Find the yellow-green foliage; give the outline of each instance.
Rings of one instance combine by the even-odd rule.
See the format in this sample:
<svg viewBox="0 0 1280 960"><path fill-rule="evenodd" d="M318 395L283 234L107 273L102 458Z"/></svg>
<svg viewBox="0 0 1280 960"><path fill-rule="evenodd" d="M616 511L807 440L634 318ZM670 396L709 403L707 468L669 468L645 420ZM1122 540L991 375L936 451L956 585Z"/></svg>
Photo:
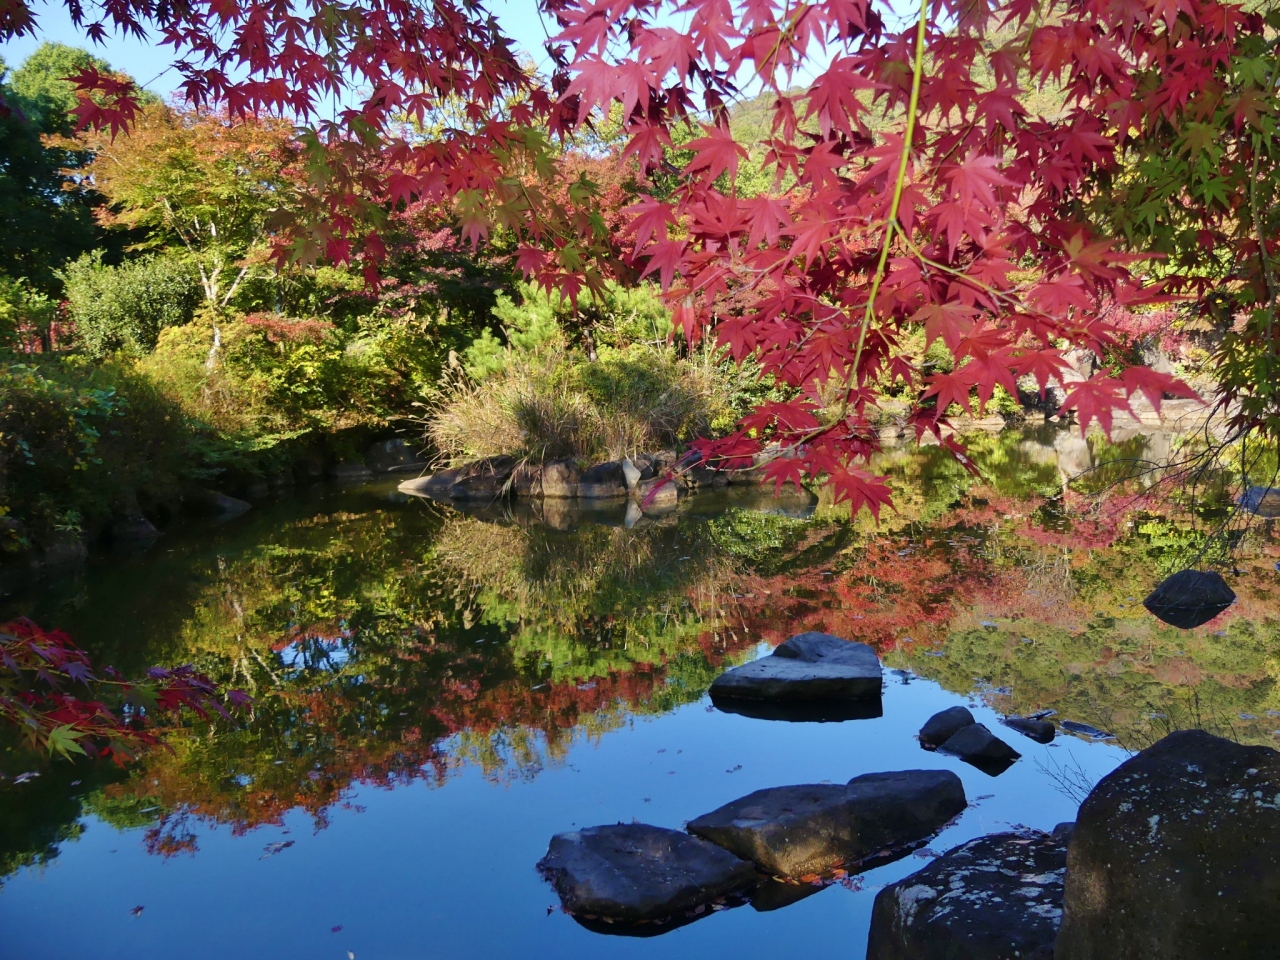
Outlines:
<svg viewBox="0 0 1280 960"><path fill-rule="evenodd" d="M696 436L728 428L736 418L739 372L726 361L703 351L682 358L669 338L670 314L649 286L628 289L612 285L600 296L583 295L576 307L525 285L518 300L502 296L493 314L502 324L501 339L488 329L471 344L438 396L427 422L428 434L440 452L455 461L506 453L537 459L574 456L585 460L617 457L684 443Z"/></svg>

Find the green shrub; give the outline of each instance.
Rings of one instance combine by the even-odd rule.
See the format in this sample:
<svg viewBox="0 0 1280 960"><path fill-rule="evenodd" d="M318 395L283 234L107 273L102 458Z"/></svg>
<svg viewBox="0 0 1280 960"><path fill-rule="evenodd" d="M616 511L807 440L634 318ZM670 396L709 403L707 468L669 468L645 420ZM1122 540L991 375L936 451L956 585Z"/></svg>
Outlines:
<svg viewBox="0 0 1280 960"><path fill-rule="evenodd" d="M31 333L45 340L56 316L56 304L46 295L34 289L23 280L0 276L0 348L17 345L20 330Z"/></svg>
<svg viewBox="0 0 1280 960"><path fill-rule="evenodd" d="M70 314L76 325L76 333L86 352L97 359L118 351L141 355L153 349L162 330L190 322L201 299L200 287L191 265L180 255L164 254L131 261L114 267L103 264L100 251L81 257L67 266L62 273Z"/></svg>
<svg viewBox="0 0 1280 960"><path fill-rule="evenodd" d="M124 364L89 365L82 358L38 357L27 363L0 363L0 518L9 518L0 528L0 551L19 549L56 531L76 532L108 516L117 505L135 498L139 491L169 491L185 477L199 476L199 458L192 455L193 434L178 409L149 382Z"/></svg>

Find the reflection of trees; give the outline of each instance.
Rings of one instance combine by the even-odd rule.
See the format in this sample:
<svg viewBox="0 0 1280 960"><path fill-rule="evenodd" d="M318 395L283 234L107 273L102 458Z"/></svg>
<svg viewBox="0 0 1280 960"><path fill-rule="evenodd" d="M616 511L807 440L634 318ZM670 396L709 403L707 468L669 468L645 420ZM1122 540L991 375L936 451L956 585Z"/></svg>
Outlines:
<svg viewBox="0 0 1280 960"><path fill-rule="evenodd" d="M1259 743L1280 727L1280 627L1273 564L1280 554L1275 534L1259 526L1244 545L1254 564L1233 580L1241 602L1216 622L1189 634L1156 624L1139 605L1148 588L1184 556L1197 535L1183 506L1106 499L1133 492L1122 476L1100 490L1087 517L1061 494L1052 438L1007 433L970 442L982 476L975 479L940 450L890 450L879 465L901 491L881 526L828 519L805 522L743 510L698 513L699 497L683 504L677 518L625 528L584 522L566 531L501 515L485 520L381 503L262 523L242 540L171 553L132 574L110 571L111 593L147 597L149 617L123 631L111 597L89 593L82 609L117 628L107 637L62 622L116 663L193 662L219 682L252 690L256 713L245 725L179 735L119 780L57 785L46 801L4 800L15 830L0 833L0 870L49 857L74 831L82 807L119 826L149 826L155 850L190 850L196 820L223 823L240 832L303 810L320 822L360 784L439 783L466 764L497 780L536 776L580 739L600 737L637 713L661 713L697 699L720 670L763 637L776 642L802 629L821 629L874 644L888 661L1015 714L1046 707L1116 733L1126 746L1142 746L1171 725L1199 725Z"/></svg>
<svg viewBox="0 0 1280 960"><path fill-rule="evenodd" d="M181 629L180 658L194 660L214 677L246 687L257 697L254 718L242 727L173 738L171 752L155 752L123 782L106 787L89 802L109 821L142 808L154 809L150 843L160 853L192 849L195 819L226 823L239 833L301 809L323 824L332 805L347 803L354 784L390 786L410 781L441 782L463 764L478 764L493 779L531 776L563 756L575 739L598 737L638 712L661 712L698 698L728 658L754 641L721 629L735 558L724 544L746 553L777 539L773 531L791 522L778 517L755 523L730 519L644 525L632 530L594 525L563 532L456 517L426 528L406 526L405 514L331 513L291 525L270 541L219 559L206 570L203 589Z"/></svg>
<svg viewBox="0 0 1280 960"><path fill-rule="evenodd" d="M1154 583L1184 564L1202 540L1196 517L1222 508L1207 500L1191 504L1140 497L1150 481L1117 461L1142 457L1141 437L1113 446L1090 441L1092 497L1056 497L1053 460L1033 455L1014 433L971 444L983 479L958 476L943 464L933 464L910 497L896 497L900 513L879 528L836 526L814 529L797 562L744 579L743 617L775 642L798 629L821 629L874 644L891 666L907 668L959 693L975 693L1010 715L1048 708L1118 734L1123 745L1140 748L1174 727L1201 726L1245 741L1273 743L1280 723L1280 606L1273 566L1280 550L1274 530L1257 526L1239 546L1238 604L1208 626L1187 633L1158 623L1140 605ZM901 463L895 451L887 462L890 475Z"/></svg>

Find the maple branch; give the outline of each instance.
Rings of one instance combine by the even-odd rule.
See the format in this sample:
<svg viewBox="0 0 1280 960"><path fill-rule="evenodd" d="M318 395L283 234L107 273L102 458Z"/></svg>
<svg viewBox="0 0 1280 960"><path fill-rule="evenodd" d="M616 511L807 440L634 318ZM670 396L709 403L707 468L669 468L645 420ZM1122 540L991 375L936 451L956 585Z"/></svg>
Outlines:
<svg viewBox="0 0 1280 960"><path fill-rule="evenodd" d="M922 78L929 0L921 0L914 57L912 85L898 170L885 227L885 234L865 309L851 371L851 380L847 381L839 419L843 419L849 397L857 377L868 329L874 316L875 300L885 275L888 257L892 243L909 164Z"/></svg>

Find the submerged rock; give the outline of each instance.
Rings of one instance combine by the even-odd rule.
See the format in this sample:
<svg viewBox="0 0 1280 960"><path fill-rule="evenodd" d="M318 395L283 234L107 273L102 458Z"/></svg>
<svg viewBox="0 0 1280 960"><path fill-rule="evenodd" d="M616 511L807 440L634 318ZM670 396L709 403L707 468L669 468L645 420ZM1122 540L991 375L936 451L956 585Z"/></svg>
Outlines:
<svg viewBox="0 0 1280 960"><path fill-rule="evenodd" d="M373 473L363 461L345 461L333 464L329 469L329 474L333 479L342 480L362 480L371 478Z"/></svg>
<svg viewBox="0 0 1280 960"><path fill-rule="evenodd" d="M426 465L422 457L416 452L401 438L392 438L371 445L366 451L365 462L374 473L384 473L407 472L423 469Z"/></svg>
<svg viewBox="0 0 1280 960"><path fill-rule="evenodd" d="M954 849L924 869L882 889L874 901L866 960L1052 960L1062 909L1067 840L1056 835L1007 833L978 838Z"/></svg>
<svg viewBox="0 0 1280 960"><path fill-rule="evenodd" d="M1144 607L1161 621L1183 629L1189 629L1203 625L1227 609L1237 597L1222 576L1215 572L1187 569L1174 574L1162 581L1143 602Z"/></svg>
<svg viewBox="0 0 1280 960"><path fill-rule="evenodd" d="M1039 743L1045 744L1050 743L1056 738L1056 728L1052 723L1046 720L1020 717L1005 717L1000 722L1004 725Z"/></svg>
<svg viewBox="0 0 1280 960"><path fill-rule="evenodd" d="M918 735L919 743L928 750L936 749L962 728L972 725L976 722L971 712L963 706L955 706L934 714L921 728Z"/></svg>
<svg viewBox="0 0 1280 960"><path fill-rule="evenodd" d="M642 824L618 824L591 827L553 837L546 854L536 867L554 886L566 911L589 920L601 919L632 923L686 919L682 915L751 889L758 879L752 864L719 847L676 830Z"/></svg>
<svg viewBox="0 0 1280 960"><path fill-rule="evenodd" d="M810 632L794 636L776 648L770 655L727 671L712 683L709 693L715 701L767 701L784 704L854 701L879 701L882 688L882 669L875 651L869 646L822 633Z"/></svg>
<svg viewBox="0 0 1280 960"><path fill-rule="evenodd" d="M1255 958L1277 956L1280 939L1280 752L1262 746L1243 746L1198 730L1176 731L1123 763L1097 784L1080 808L1068 855L1063 922L1055 956L1058 960L1201 960L1205 958Z"/></svg>
<svg viewBox="0 0 1280 960"><path fill-rule="evenodd" d="M906 850L933 834L968 805L960 778L948 771L915 770L862 775L845 785L819 784L777 787L757 791L688 822L688 831L752 861L769 874L794 877L826 873L838 867L905 854Z"/></svg>
<svg viewBox="0 0 1280 960"><path fill-rule="evenodd" d="M184 494L183 505L187 512L198 515L227 519L237 516L251 509L251 504L211 489L196 489Z"/></svg>
<svg viewBox="0 0 1280 960"><path fill-rule="evenodd" d="M975 723L961 728L938 748L940 752L955 756L994 776L1003 772L1022 755L997 737L983 724Z"/></svg>

